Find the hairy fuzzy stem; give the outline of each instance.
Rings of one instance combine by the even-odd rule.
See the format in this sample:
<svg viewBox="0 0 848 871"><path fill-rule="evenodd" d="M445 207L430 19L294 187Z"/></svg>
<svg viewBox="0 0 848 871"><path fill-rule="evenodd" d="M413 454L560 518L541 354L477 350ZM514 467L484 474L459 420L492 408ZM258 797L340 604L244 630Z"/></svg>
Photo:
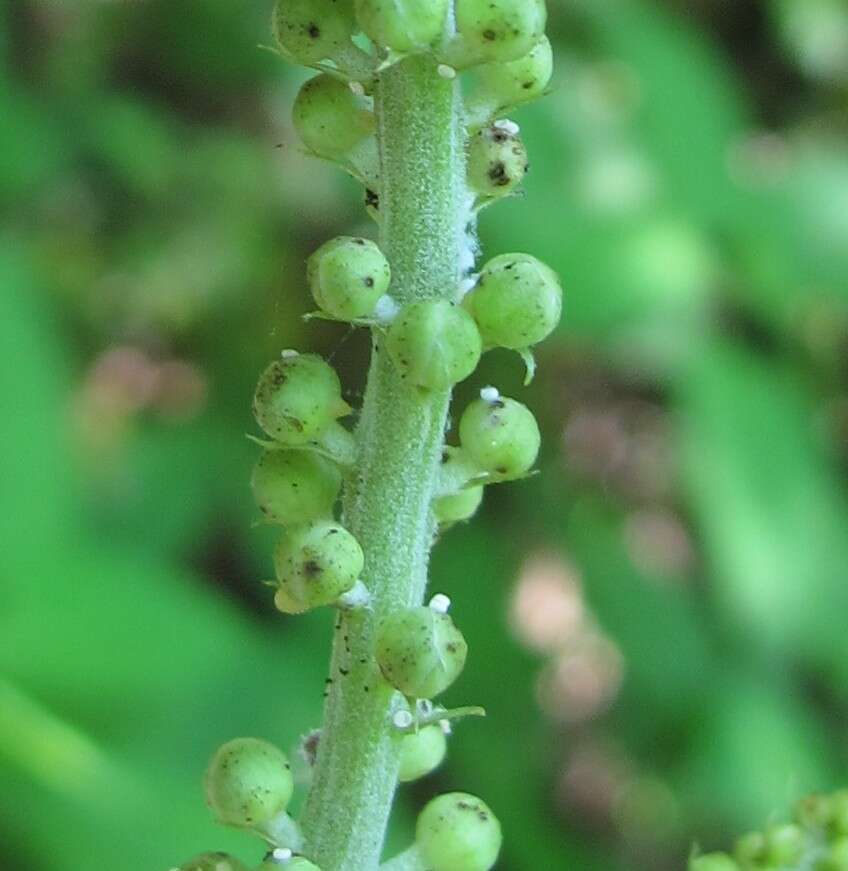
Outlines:
<svg viewBox="0 0 848 871"><path fill-rule="evenodd" d="M302 820L308 855L325 871L376 871L398 777L398 734L391 724L390 708L400 700L380 679L373 660L375 626L384 615L423 601L434 525L430 504L435 491L450 392L422 394L401 383L377 333L358 433L358 463L345 491L345 523L362 545L367 559L363 579L372 596L372 610L343 613L336 628L325 717L313 781ZM459 281L468 212L465 179L463 112L457 82L441 78L431 57L416 55L382 72L375 101L379 120L381 245L393 268L392 293L401 304L412 299L453 295Z"/></svg>

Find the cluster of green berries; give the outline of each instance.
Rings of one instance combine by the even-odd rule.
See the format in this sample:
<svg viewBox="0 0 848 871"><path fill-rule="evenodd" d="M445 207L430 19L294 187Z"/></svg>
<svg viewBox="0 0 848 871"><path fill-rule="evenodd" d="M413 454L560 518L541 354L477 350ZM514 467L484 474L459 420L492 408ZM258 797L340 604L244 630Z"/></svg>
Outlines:
<svg viewBox="0 0 848 871"><path fill-rule="evenodd" d="M382 72L412 53L431 56L434 73L451 80L459 70L474 68L473 89L468 99L466 156L469 214L517 190L528 169L528 155L514 122L497 119L498 113L543 95L552 76L552 52L545 34L545 0L277 0L272 28L281 56L317 70L298 92L293 109L294 127L309 152L339 164L365 184L368 212L380 222L380 167L374 97ZM379 246L366 238L343 236L323 244L307 259L307 281L321 317L370 327L410 396L423 400L471 376L485 351L499 346L525 355L555 329L562 310L562 290L555 273L530 255L504 254L440 297L405 302L393 286L391 264ZM250 482L264 521L283 527L274 554L276 608L291 615L319 607L368 608L367 560L359 541L339 520L339 496L347 478L355 475L358 437L341 422L352 413L333 367L316 355L288 351L268 366L259 379L253 405L256 421L267 436ZM448 597L436 595L429 604L389 613L375 624L372 672L396 692L393 724L398 742L400 782L411 782L432 772L445 758L449 725L434 714L431 700L446 690L461 674L468 653L465 639L448 614ZM532 469L540 448L539 428L529 408L489 387L463 411L458 425L459 446L446 447L432 501L433 520L442 528L470 518L481 504L485 485L520 478ZM263 834L286 829L294 782L284 753L261 739L243 738L224 744L212 758L205 779L206 800L220 822ZM501 827L489 808L475 796L453 792L430 801L418 818L415 849L429 871L489 871L501 846ZM269 853L258 870L319 871L293 844ZM183 866L184 871L243 871L240 861L210 852ZM468 273L474 269L470 243L467 262L457 266Z"/></svg>
<svg viewBox="0 0 848 871"><path fill-rule="evenodd" d="M732 853L713 853L694 856L689 863L689 871L803 871L848 871L848 790L842 790L830 795L813 795L803 799L796 805L792 822L772 825L762 831L753 831L739 838Z"/></svg>
<svg viewBox="0 0 848 871"><path fill-rule="evenodd" d="M376 165L374 89L381 70L410 54L429 54L448 78L458 71L475 68L475 86L469 100L468 187L484 201L506 196L521 182L527 170L527 154L514 126L492 123L497 114L541 96L548 87L553 71L552 49L544 31L547 17L544 0L302 0L278 0L271 22L279 52L286 59L318 70L318 74L303 85L294 102L293 125L307 149L319 157L340 163L366 182L369 212L379 219L379 172ZM365 315L339 314L345 319Z"/></svg>
<svg viewBox="0 0 848 871"><path fill-rule="evenodd" d="M251 484L256 501L266 521L285 526L274 556L278 586L274 602L285 613L298 613L335 602L355 587L364 564L364 555L354 536L332 518L342 483L342 468L326 447L327 432L353 439L337 420L352 411L343 400L338 376L329 364L315 355L286 352L261 375L254 397L254 413L258 424L273 441L265 447L254 469Z"/></svg>

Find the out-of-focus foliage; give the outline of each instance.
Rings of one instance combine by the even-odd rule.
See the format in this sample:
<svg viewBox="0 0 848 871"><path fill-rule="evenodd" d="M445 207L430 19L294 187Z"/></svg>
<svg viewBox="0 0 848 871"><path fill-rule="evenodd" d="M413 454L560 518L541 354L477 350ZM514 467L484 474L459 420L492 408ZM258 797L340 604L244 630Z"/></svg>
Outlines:
<svg viewBox="0 0 848 871"><path fill-rule="evenodd" d="M481 230L488 253L525 249L549 261L564 277L567 313L527 400L540 411L547 441L539 478L489 493L481 519L446 536L434 555L434 587L450 593L472 652L449 702L485 704L490 718L457 726L446 764L435 777L402 790L394 846L409 839L411 812L438 789L468 789L485 797L505 825L504 869L681 869L694 839L708 849L782 811L797 795L848 781L848 504L846 498L848 407L848 9L842 0L666 0L551 0L558 69L553 94L518 114L533 161L526 194L486 213ZM283 347L308 345L334 358L353 404L361 391L368 342L333 325L306 325L305 257L334 232L371 232L354 183L300 154L288 121L296 74L265 50L270 4L222 0L8 0L0 6L0 398L0 867L21 871L160 870L204 849L229 849L258 861L258 845L215 827L201 801L199 775L211 750L236 734L257 734L288 748L319 721L331 616L275 616L265 587L269 530L257 526L247 484L253 457L248 399L260 368ZM459 393L463 403L485 382L519 394L521 363L497 352Z"/></svg>

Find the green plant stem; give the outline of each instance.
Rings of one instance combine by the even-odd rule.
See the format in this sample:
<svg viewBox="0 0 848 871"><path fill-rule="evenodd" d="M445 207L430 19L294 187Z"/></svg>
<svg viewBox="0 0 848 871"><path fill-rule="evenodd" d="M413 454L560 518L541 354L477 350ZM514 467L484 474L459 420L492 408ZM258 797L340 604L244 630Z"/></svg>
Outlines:
<svg viewBox="0 0 848 871"><path fill-rule="evenodd" d="M381 679L373 660L374 632L379 620L393 611L421 603L425 594L429 554L435 530L430 504L435 490L449 402L449 391L424 394L401 382L385 351L380 333L375 332L371 367L358 431L358 464L344 492L345 522L361 543L367 557L363 579L372 595L372 610L349 612L340 617L334 638L328 698L314 777L302 819L309 857L325 871L375 871L378 867L388 818L397 782L399 735L391 724L391 708L400 698ZM458 83L440 77L431 57L420 56L407 59L381 73L375 101L379 121L381 246L389 258L393 272L392 295L399 301L452 295L457 287L468 212L465 178L463 115Z"/></svg>

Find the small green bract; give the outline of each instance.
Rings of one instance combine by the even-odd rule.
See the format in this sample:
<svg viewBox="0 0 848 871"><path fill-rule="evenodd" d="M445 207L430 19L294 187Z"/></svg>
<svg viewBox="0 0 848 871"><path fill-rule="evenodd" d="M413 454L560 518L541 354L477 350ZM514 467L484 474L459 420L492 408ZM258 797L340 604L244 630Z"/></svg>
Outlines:
<svg viewBox="0 0 848 871"><path fill-rule="evenodd" d="M512 399L500 398L492 401L481 399L471 403L462 415L459 429L462 446L481 468L498 478L512 478L526 473L535 462L540 446L540 432L534 416L526 406Z"/></svg>
<svg viewBox="0 0 848 871"><path fill-rule="evenodd" d="M332 462L308 450L265 450L254 468L251 480L252 491L258 506L267 520L282 524L300 523L330 516L341 485L341 473Z"/></svg>
<svg viewBox="0 0 848 871"><path fill-rule="evenodd" d="M490 61L513 61L526 55L543 36L546 23L546 9L544 0L456 0L456 21L458 31L465 41L471 53L481 60Z"/></svg>
<svg viewBox="0 0 848 871"><path fill-rule="evenodd" d="M294 102L292 117L295 129L306 146L320 156L331 158L341 158L372 134L374 129L374 116L365 98L354 94L348 85L327 74L321 74L307 81L301 88Z"/></svg>
<svg viewBox="0 0 848 871"><path fill-rule="evenodd" d="M447 741L442 728L438 725L429 725L409 734L403 736L401 741L400 758L399 781L405 783L415 781L427 775L436 769L444 759L447 749Z"/></svg>
<svg viewBox="0 0 848 871"><path fill-rule="evenodd" d="M254 398L253 409L257 422L268 435L285 445L302 445L317 438L332 421L349 413L351 408L342 400L340 380L332 367L316 355L285 352L282 358L269 365L260 378Z"/></svg>
<svg viewBox="0 0 848 871"><path fill-rule="evenodd" d="M562 309L562 289L557 276L551 269L534 257L524 254L506 254L494 258L485 265L474 288L466 297L463 304L472 313L485 343L516 350L528 348L542 341L555 329L561 317Z"/></svg>
<svg viewBox="0 0 848 871"><path fill-rule="evenodd" d="M442 34L450 0L356 0L356 13L362 30L378 45L400 52L408 52L430 45Z"/></svg>
<svg viewBox="0 0 848 871"><path fill-rule="evenodd" d="M354 18L351 0L278 0L273 13L272 26L275 39L283 50L295 60L306 65L312 65L322 60L334 58L349 44L354 31Z"/></svg>
<svg viewBox="0 0 848 871"><path fill-rule="evenodd" d="M478 78L481 94L497 109L508 108L539 97L548 85L553 74L553 55L551 45L547 37L543 36L528 54L513 61L483 64L478 68Z"/></svg>
<svg viewBox="0 0 848 871"><path fill-rule="evenodd" d="M488 806L480 799L466 793L456 792L438 796L427 804L418 817L416 828L416 845L429 871L489 871L494 865L500 851L502 836L500 824Z"/></svg>
<svg viewBox="0 0 848 871"><path fill-rule="evenodd" d="M488 197L500 197L509 194L523 181L528 169L528 156L520 137L502 126L496 124L484 128L477 132L469 143L467 176L470 188L477 194Z"/></svg>
<svg viewBox="0 0 848 871"><path fill-rule="evenodd" d="M691 858L688 867L688 871L739 871L739 867L735 861L727 855L722 853L711 853Z"/></svg>
<svg viewBox="0 0 848 871"><path fill-rule="evenodd" d="M208 767L205 778L206 801L221 823L238 827L260 826L287 809L293 791L293 781L288 760L284 753L268 742L258 738L237 738L223 745L216 751Z"/></svg>
<svg viewBox="0 0 848 871"><path fill-rule="evenodd" d="M386 339L387 349L403 379L420 388L431 390L447 389L466 378L475 370L482 352L482 344L479 332L473 320L466 311L446 300L435 299L411 303L403 308L390 327Z"/></svg>
<svg viewBox="0 0 848 871"><path fill-rule="evenodd" d="M195 857L180 866L180 871L247 871L246 866L237 859L223 852L207 852Z"/></svg>
<svg viewBox="0 0 848 871"><path fill-rule="evenodd" d="M376 658L382 674L390 684L410 698L432 698L447 689L457 678L464 667L467 654L467 643L449 616L424 606L390 614L377 629Z"/></svg>
<svg viewBox="0 0 848 871"><path fill-rule="evenodd" d="M388 290L391 276L389 263L377 245L372 241L361 238L340 237L327 242L311 255L307 263L307 276L314 299L321 309L332 316L342 320L350 320L371 316L378 301Z"/></svg>
<svg viewBox="0 0 848 871"><path fill-rule="evenodd" d="M281 595L275 600L278 606L285 603L293 603L295 609L280 609L301 611L333 603L354 586L362 571L364 563L363 552L354 536L339 524L331 521L318 521L291 528L283 535L275 551L274 559Z"/></svg>

